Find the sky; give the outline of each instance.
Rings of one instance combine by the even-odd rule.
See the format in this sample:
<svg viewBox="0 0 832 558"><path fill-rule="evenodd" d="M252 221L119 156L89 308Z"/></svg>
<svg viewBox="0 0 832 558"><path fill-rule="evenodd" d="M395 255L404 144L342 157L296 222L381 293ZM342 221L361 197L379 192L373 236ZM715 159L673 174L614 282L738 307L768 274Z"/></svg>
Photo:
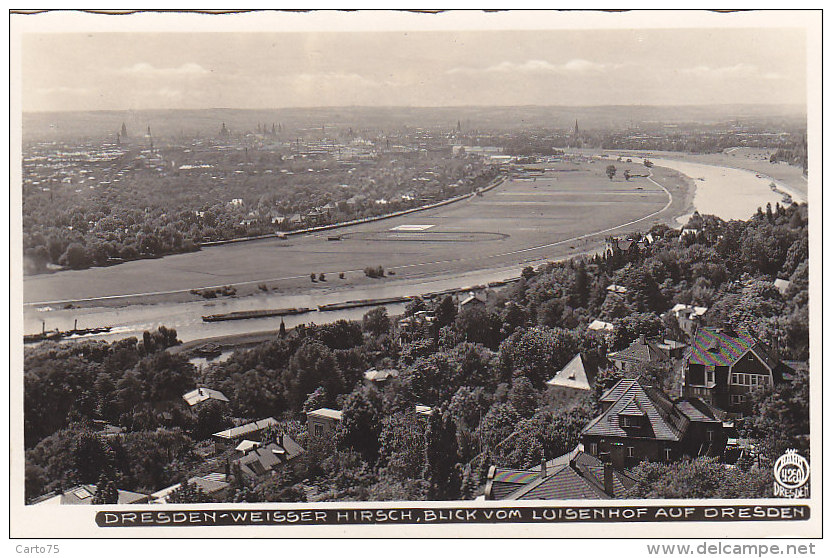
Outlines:
<svg viewBox="0 0 832 558"><path fill-rule="evenodd" d="M806 104L806 40L802 29L763 29L587 30L526 31L287 33L73 33L25 34L22 43L22 103L24 111L306 107L339 106L699 105L706 104Z"/></svg>

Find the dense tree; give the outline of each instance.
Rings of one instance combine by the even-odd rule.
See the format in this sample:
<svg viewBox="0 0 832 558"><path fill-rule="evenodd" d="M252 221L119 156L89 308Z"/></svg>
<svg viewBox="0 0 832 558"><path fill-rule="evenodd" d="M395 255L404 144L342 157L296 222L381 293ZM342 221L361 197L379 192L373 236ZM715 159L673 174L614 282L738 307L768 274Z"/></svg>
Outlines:
<svg viewBox="0 0 832 558"><path fill-rule="evenodd" d="M287 388L287 400L293 409L301 409L304 402L309 394L322 385L329 394L338 394L343 392L344 388L343 380L336 360L331 350L325 345L316 341L305 341L296 351L291 358L284 378Z"/></svg>
<svg viewBox="0 0 832 558"><path fill-rule="evenodd" d="M809 452L809 373L799 370L791 381L779 383L772 387L755 390L751 396L752 410L743 422L743 428L746 434L758 442L757 446L760 452L772 462L789 449L797 449L803 452Z"/></svg>
<svg viewBox="0 0 832 558"><path fill-rule="evenodd" d="M446 296L439 305L436 310L436 327L441 328L447 326L454 322L457 314L457 308L453 298L450 296Z"/></svg>
<svg viewBox="0 0 832 558"><path fill-rule="evenodd" d="M534 414L539 404L540 397L538 393L534 388L530 380L524 376L517 376L513 381L508 396L508 401L521 417L528 418Z"/></svg>
<svg viewBox="0 0 832 558"><path fill-rule="evenodd" d="M92 500L92 505L113 504L118 503L119 495L115 481L102 474L96 486L96 490Z"/></svg>
<svg viewBox="0 0 832 558"><path fill-rule="evenodd" d="M384 418L379 438L380 444L380 465L384 467L389 475L399 480L416 479L421 477L424 468L425 452L425 427L412 408L408 411L403 411Z"/></svg>
<svg viewBox="0 0 832 558"><path fill-rule="evenodd" d="M71 475L79 483L94 483L103 475L111 474L114 467L114 455L112 450L102 438L92 431L83 429L78 432L73 441L70 451L73 469Z"/></svg>
<svg viewBox="0 0 832 558"><path fill-rule="evenodd" d="M373 386L361 386L348 395L344 403L342 418L339 434L339 445L344 448L350 448L360 453L364 459L371 463L375 463L379 453L379 438L382 427L382 414L383 404L381 398Z"/></svg>
<svg viewBox="0 0 832 558"><path fill-rule="evenodd" d="M185 480L174 490L169 494L167 499L168 503L179 504L204 503L210 502L213 500L199 487L189 482L189 480Z"/></svg>
<svg viewBox="0 0 832 558"><path fill-rule="evenodd" d="M502 339L502 322L498 314L490 312L481 307L475 307L473 308L465 309L458 313L455 319L454 327L461 336L461 338L472 343L478 343L486 346L492 349L497 349Z"/></svg>
<svg viewBox="0 0 832 558"><path fill-rule="evenodd" d="M577 339L571 331L558 328L538 327L516 332L501 344L499 352L500 365L504 379L508 379L512 376L526 376L536 388L542 388L544 384L573 357L578 347Z"/></svg>
<svg viewBox="0 0 832 558"><path fill-rule="evenodd" d="M440 500L451 500L459 498L462 479L457 448L455 422L441 409L435 409L428 421L428 425L425 435L425 469L424 478L429 481L431 499Z"/></svg>
<svg viewBox="0 0 832 558"><path fill-rule="evenodd" d="M199 404L196 413L195 422L193 432L194 437L199 440L207 439L214 433L225 429L231 426L231 419L228 413L227 403L213 400L209 400Z"/></svg>
<svg viewBox="0 0 832 558"><path fill-rule="evenodd" d="M747 471L738 467L728 468L714 459L705 457L692 460L688 460L672 463L643 462L632 470L638 482L627 492L627 497L639 499L651 498L674 499L680 498L711 499L740 499L772 497L773 474L768 470L756 468Z"/></svg>
<svg viewBox="0 0 832 558"><path fill-rule="evenodd" d="M379 337L388 334L390 329L390 321L386 307L382 306L371 310L364 314L362 321L362 327L363 331L375 337Z"/></svg>

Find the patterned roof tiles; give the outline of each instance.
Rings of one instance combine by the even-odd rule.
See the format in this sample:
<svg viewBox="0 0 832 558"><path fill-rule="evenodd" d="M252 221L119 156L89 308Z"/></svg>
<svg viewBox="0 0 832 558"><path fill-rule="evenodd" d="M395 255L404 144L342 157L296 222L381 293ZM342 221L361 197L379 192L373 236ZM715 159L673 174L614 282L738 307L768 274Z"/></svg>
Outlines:
<svg viewBox="0 0 832 558"><path fill-rule="evenodd" d="M539 466L535 470L523 471L504 469L496 469L490 479L491 486L489 496L492 500L532 500L599 499L622 498L635 481L623 471L612 470L612 495L606 493L604 486L604 464L599 459L576 448L576 450L547 462L547 473L541 477ZM531 476L523 476L530 482L520 483L510 483L498 482L497 478L504 478L504 473L531 473Z"/></svg>
<svg viewBox="0 0 832 558"><path fill-rule="evenodd" d="M665 351L660 348L657 343L649 340L645 341L638 339L631 343L628 347L622 350L608 355L608 358L613 361L634 362L646 363L667 361L669 358Z"/></svg>
<svg viewBox="0 0 832 558"><path fill-rule="evenodd" d="M611 405L600 415L586 426L582 432L582 435L626 437L649 437L657 439L677 441L681 439L689 423L689 419L674 408L673 404L661 390L642 387L635 379L622 379L602 397L602 401L612 401ZM646 424L636 432L626 430L619 424L618 415L627 414L626 410L633 408L635 405L646 415ZM613 394L618 396L612 400Z"/></svg>
<svg viewBox="0 0 832 558"><path fill-rule="evenodd" d="M703 327L697 330L688 352L689 363L710 366L732 366L749 350L754 349L755 354L762 358L769 367L774 368L774 364L764 346L759 341L746 331L729 331L721 328Z"/></svg>

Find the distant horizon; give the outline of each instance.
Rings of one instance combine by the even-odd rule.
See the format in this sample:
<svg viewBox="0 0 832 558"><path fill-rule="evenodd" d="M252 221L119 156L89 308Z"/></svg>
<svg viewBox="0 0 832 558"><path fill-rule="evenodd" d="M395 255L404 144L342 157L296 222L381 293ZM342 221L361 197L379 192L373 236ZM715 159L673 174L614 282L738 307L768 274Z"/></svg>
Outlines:
<svg viewBox="0 0 832 558"><path fill-rule="evenodd" d="M274 107L233 107L227 106L184 108L157 107L135 108L103 109L64 109L42 110L23 110L21 114L31 114L119 112L141 112L164 111L176 112L193 111L266 111L299 110L346 109L467 109L474 108L478 109L501 108L558 108L581 109L610 108L647 108L700 107L704 108L713 107L770 107L797 108L807 112L807 103L779 103L775 102L765 103L744 103L727 102L723 103L681 103L659 104L606 104L584 105L562 104L498 104L434 105L328 105L306 106L302 105Z"/></svg>

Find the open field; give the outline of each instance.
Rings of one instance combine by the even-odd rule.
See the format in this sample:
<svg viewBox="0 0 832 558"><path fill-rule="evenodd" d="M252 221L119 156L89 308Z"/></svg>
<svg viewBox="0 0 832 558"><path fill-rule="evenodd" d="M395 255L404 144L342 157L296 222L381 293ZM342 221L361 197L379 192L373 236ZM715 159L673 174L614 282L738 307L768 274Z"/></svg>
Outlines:
<svg viewBox="0 0 832 558"><path fill-rule="evenodd" d="M674 217L686 212L690 203L689 181L670 170L655 168L653 177L674 195L673 203L668 208L668 192L643 177L626 182L621 176L626 167L634 173L645 173L644 166L617 163L618 175L611 182L604 173L605 162L549 165L544 177L511 180L484 195L443 207L382 221L281 240L271 239L207 248L199 252L126 263L117 266L28 277L24 281L24 302L31 304L63 304L68 301L94 306L166 300L194 301L202 299L187 292L191 289L235 284L240 296L257 290L262 283L282 293L326 291L359 286L386 284L399 279L410 280L510 266L587 251L609 234L620 234L633 229L645 230L657 222L672 222ZM364 267L381 265L396 276L381 279L365 278ZM326 281L311 283L310 274L326 273ZM342 240L327 240L336 232Z"/></svg>

